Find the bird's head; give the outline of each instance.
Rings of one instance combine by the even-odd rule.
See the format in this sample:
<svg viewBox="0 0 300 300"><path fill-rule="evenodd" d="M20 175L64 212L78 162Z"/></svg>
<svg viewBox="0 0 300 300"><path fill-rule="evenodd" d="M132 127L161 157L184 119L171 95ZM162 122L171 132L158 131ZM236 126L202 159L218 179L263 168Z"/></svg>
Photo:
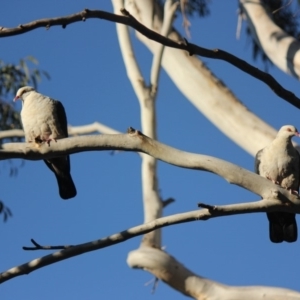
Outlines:
<svg viewBox="0 0 300 300"><path fill-rule="evenodd" d="M32 91L36 91L35 90L33 87L27 86L25 86L19 89L18 90L16 95L14 99L14 101L19 100L17 99L25 100L22 97L27 93Z"/></svg>
<svg viewBox="0 0 300 300"><path fill-rule="evenodd" d="M286 126L282 126L278 132L277 137L290 138L292 138L294 136L299 136L300 138L300 133L298 131L295 126L289 125L284 125Z"/></svg>

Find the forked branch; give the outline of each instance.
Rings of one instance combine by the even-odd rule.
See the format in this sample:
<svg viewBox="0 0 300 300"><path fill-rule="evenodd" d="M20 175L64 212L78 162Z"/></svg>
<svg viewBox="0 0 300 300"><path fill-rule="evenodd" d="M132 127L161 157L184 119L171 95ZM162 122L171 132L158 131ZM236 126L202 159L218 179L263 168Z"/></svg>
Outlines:
<svg viewBox="0 0 300 300"><path fill-rule="evenodd" d="M179 167L210 172L218 175L222 177L230 183L240 186L264 198L278 198L285 203L292 203L296 212L300 211L300 200L298 196L294 195L274 184L270 181L254 173L226 161L210 156L187 152L176 149L154 140L144 135L139 131L129 128L128 133L124 134L101 135L72 137L58 140L56 143L51 143L49 147L46 143L38 147L30 143L8 143L1 145L0 152L0 160L15 158L21 158L27 160L39 160L46 159L68 154L73 154L88 151L120 150L146 153L162 161Z"/></svg>
<svg viewBox="0 0 300 300"><path fill-rule="evenodd" d="M275 199L264 199L256 202L219 206L213 211L207 209L203 209L184 213L177 214L157 219L145 224L130 228L121 232L100 239L85 243L72 246L43 246L32 240L35 245L34 250L46 250L63 249L53 253L33 260L19 266L10 269L0 274L0 284L15 277L27 274L46 266L79 255L114 245L163 227L194 221L205 220L216 217L225 216L248 213L272 211L276 208L276 210L281 208L290 210L291 208L280 203ZM33 250L32 247L22 247L28 250Z"/></svg>

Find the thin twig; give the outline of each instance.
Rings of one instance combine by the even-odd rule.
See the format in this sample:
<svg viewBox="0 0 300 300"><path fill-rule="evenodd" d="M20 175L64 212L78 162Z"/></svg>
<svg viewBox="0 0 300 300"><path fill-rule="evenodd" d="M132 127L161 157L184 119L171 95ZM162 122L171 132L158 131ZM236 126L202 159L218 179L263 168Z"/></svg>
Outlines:
<svg viewBox="0 0 300 300"><path fill-rule="evenodd" d="M33 239L31 239L32 244L36 245L34 246L36 247L27 247L25 246L21 248L24 250L60 250L67 249L74 246L70 245L60 246L42 246L39 244Z"/></svg>

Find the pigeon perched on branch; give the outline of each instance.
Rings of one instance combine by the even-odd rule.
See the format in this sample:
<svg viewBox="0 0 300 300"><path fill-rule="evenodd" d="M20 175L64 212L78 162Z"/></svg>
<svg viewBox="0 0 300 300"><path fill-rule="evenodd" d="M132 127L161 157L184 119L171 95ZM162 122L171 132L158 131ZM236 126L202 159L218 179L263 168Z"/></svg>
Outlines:
<svg viewBox="0 0 300 300"><path fill-rule="evenodd" d="M300 134L294 126L286 125L281 128L272 143L257 153L255 161L255 172L260 175L268 179L284 188L289 190L292 194L298 194L299 188L300 166L300 156L298 152L294 147L291 141L293 136L300 136ZM296 214L284 212L268 212L267 215L269 222L269 230L270 240L275 243L280 243L284 241L289 242L295 242L297 239L297 225L295 215Z"/></svg>
<svg viewBox="0 0 300 300"><path fill-rule="evenodd" d="M48 143L49 147L51 142L57 142L59 139L68 137L66 114L62 103L36 92L35 89L29 86L25 86L18 90L14 102L18 99L22 100L21 118L26 141L30 143L34 143L39 146L44 143ZM68 155L58 157L45 160L44 161L49 168L55 175L59 189L59 193L62 199L68 199L76 196L77 192L70 173L70 159Z"/></svg>

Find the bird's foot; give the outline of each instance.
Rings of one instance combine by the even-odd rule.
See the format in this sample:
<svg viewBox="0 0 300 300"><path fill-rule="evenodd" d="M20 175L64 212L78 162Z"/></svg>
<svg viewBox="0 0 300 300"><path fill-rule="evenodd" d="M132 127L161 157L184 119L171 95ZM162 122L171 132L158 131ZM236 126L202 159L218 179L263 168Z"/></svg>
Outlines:
<svg viewBox="0 0 300 300"><path fill-rule="evenodd" d="M280 182L273 179L268 176L266 178L271 181L275 184L280 185Z"/></svg>
<svg viewBox="0 0 300 300"><path fill-rule="evenodd" d="M52 139L50 138L44 141L48 144L49 148L50 146L50 142L53 140L56 142L58 141L55 139Z"/></svg>
<svg viewBox="0 0 300 300"><path fill-rule="evenodd" d="M34 140L29 140L28 142L33 144L35 146L33 147L39 148L40 148L40 147L43 143L42 139L39 138L41 137L35 137Z"/></svg>
<svg viewBox="0 0 300 300"><path fill-rule="evenodd" d="M299 192L296 190L288 189L289 193L295 195L299 195Z"/></svg>

